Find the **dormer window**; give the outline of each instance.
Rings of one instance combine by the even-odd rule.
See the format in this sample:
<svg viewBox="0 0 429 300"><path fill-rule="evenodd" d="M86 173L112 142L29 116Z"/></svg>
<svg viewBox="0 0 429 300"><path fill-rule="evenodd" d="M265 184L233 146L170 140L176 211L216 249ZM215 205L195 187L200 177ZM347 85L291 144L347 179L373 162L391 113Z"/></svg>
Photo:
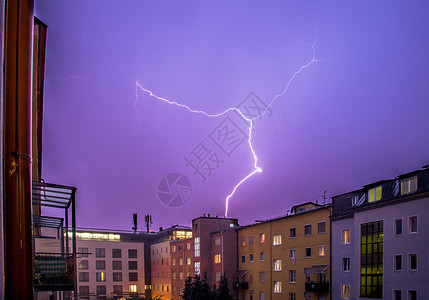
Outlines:
<svg viewBox="0 0 429 300"><path fill-rule="evenodd" d="M415 192L417 189L417 177L413 177L413 178L406 179L401 181L401 195L402 195Z"/></svg>
<svg viewBox="0 0 429 300"><path fill-rule="evenodd" d="M382 196L382 187L381 185L379 186L368 190L368 201L369 203L373 203L380 200Z"/></svg>

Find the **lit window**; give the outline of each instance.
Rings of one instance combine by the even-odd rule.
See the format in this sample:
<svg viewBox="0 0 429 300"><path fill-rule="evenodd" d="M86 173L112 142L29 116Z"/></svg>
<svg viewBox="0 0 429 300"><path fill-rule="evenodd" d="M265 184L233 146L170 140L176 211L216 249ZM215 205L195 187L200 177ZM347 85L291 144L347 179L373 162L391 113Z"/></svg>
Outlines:
<svg viewBox="0 0 429 300"><path fill-rule="evenodd" d="M177 277L177 276L176 272L173 272L172 275L174 281Z"/></svg>
<svg viewBox="0 0 429 300"><path fill-rule="evenodd" d="M260 282L263 283L265 282L265 272L260 272Z"/></svg>
<svg viewBox="0 0 429 300"><path fill-rule="evenodd" d="M294 270L290 270L289 274L290 276L290 283L295 283L296 281L296 271Z"/></svg>
<svg viewBox="0 0 429 300"><path fill-rule="evenodd" d="M282 283L279 281L274 281L274 288L273 292L276 293L281 293L282 291Z"/></svg>
<svg viewBox="0 0 429 300"><path fill-rule="evenodd" d="M96 272L96 281L99 282L105 282L106 280L106 273L104 272Z"/></svg>
<svg viewBox="0 0 429 300"><path fill-rule="evenodd" d="M249 254L249 262L253 262L253 254Z"/></svg>
<svg viewBox="0 0 429 300"><path fill-rule="evenodd" d="M182 266L183 264L183 258L179 258L179 265Z"/></svg>
<svg viewBox="0 0 429 300"><path fill-rule="evenodd" d="M179 272L179 279L182 280L183 280L183 272Z"/></svg>
<svg viewBox="0 0 429 300"><path fill-rule="evenodd" d="M344 229L346 230L342 230L342 244L350 244L350 229Z"/></svg>
<svg viewBox="0 0 429 300"><path fill-rule="evenodd" d="M280 245L281 245L282 241L281 239L281 235L274 235L273 238L273 246Z"/></svg>
<svg viewBox="0 0 429 300"><path fill-rule="evenodd" d="M172 252L176 252L176 246L174 244L172 247Z"/></svg>
<svg viewBox="0 0 429 300"><path fill-rule="evenodd" d="M350 285L342 285L342 288L341 299L349 299L350 297Z"/></svg>
<svg viewBox="0 0 429 300"><path fill-rule="evenodd" d="M275 261L274 259L274 266L273 270L276 271L281 271L282 269L282 261L280 259L276 259Z"/></svg>
<svg viewBox="0 0 429 300"><path fill-rule="evenodd" d="M200 262L195 262L194 265L194 269L195 275L199 275L200 273Z"/></svg>
<svg viewBox="0 0 429 300"><path fill-rule="evenodd" d="M305 236L308 236L312 234L312 229L311 224L305 225L305 226L304 230L305 229L304 233L305 231Z"/></svg>
<svg viewBox="0 0 429 300"><path fill-rule="evenodd" d="M253 245L254 241L253 243L253 235L252 235L250 236L249 237L249 245Z"/></svg>
<svg viewBox="0 0 429 300"><path fill-rule="evenodd" d="M194 237L194 256L196 257L200 257L200 237L196 237L195 239Z"/></svg>
<svg viewBox="0 0 429 300"><path fill-rule="evenodd" d="M264 261L264 252L261 252L260 255L260 260L263 261Z"/></svg>
<svg viewBox="0 0 429 300"><path fill-rule="evenodd" d="M343 272L350 272L350 257L344 257L346 258L342 258L342 268Z"/></svg>
<svg viewBox="0 0 429 300"><path fill-rule="evenodd" d="M88 261L89 260L79 260L78 268L81 269L88 269L89 266Z"/></svg>
<svg viewBox="0 0 429 300"><path fill-rule="evenodd" d="M246 237L241 237L241 246L245 246L246 245L245 238Z"/></svg>
<svg viewBox="0 0 429 300"><path fill-rule="evenodd" d="M322 257L326 255L326 250L324 245L320 246L319 247L319 256L320 256Z"/></svg>
<svg viewBox="0 0 429 300"><path fill-rule="evenodd" d="M395 255L394 258L394 270L397 271L402 271L402 255Z"/></svg>
<svg viewBox="0 0 429 300"><path fill-rule="evenodd" d="M416 271L417 269L417 254L409 254L409 270L412 271Z"/></svg>
<svg viewBox="0 0 429 300"><path fill-rule="evenodd" d="M129 285L129 292L132 293L137 293L138 291L138 286L136 285Z"/></svg>
<svg viewBox="0 0 429 300"><path fill-rule="evenodd" d="M176 258L173 258L172 261L172 265L175 266L176 264Z"/></svg>
<svg viewBox="0 0 429 300"><path fill-rule="evenodd" d="M403 180L401 182L401 195L402 195L415 192L417 189L417 177L414 177L414 178Z"/></svg>
<svg viewBox="0 0 429 300"><path fill-rule="evenodd" d="M259 242L261 243L265 243L265 233L261 233L260 235Z"/></svg>
<svg viewBox="0 0 429 300"><path fill-rule="evenodd" d="M189 256L187 259L187 265L191 265L191 259Z"/></svg>
<svg viewBox="0 0 429 300"><path fill-rule="evenodd" d="M319 222L318 225L318 234L321 234L326 232L326 223L324 220L323 222Z"/></svg>
<svg viewBox="0 0 429 300"><path fill-rule="evenodd" d="M221 255L220 254L216 254L214 257L214 263L221 263Z"/></svg>
<svg viewBox="0 0 429 300"><path fill-rule="evenodd" d="M305 256L306 258L310 258L311 256L311 247L306 247L305 250Z"/></svg>
<svg viewBox="0 0 429 300"><path fill-rule="evenodd" d="M296 228L294 227L295 228L290 228L290 238L295 238L296 236Z"/></svg>
<svg viewBox="0 0 429 300"><path fill-rule="evenodd" d="M382 195L382 188L381 186L377 186L379 187L373 188L368 190L368 201L369 203L373 203L375 201L379 201L381 199Z"/></svg>
<svg viewBox="0 0 429 300"><path fill-rule="evenodd" d="M395 235L402 235L403 231L402 224L402 219L395 219L394 222L395 226L394 224Z"/></svg>
<svg viewBox="0 0 429 300"><path fill-rule="evenodd" d="M417 233L418 228L417 221L417 216L411 216L413 217L409 217L409 229L410 233Z"/></svg>
<svg viewBox="0 0 429 300"><path fill-rule="evenodd" d="M290 252L290 259L295 259L296 252L295 249L291 249Z"/></svg>

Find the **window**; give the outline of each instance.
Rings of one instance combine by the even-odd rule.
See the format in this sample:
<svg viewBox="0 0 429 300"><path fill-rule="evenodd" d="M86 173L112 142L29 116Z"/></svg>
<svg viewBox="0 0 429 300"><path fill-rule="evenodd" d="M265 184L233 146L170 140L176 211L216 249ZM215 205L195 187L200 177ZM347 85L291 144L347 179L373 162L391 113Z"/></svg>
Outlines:
<svg viewBox="0 0 429 300"><path fill-rule="evenodd" d="M413 217L409 217L409 230L411 234L417 233L418 228L417 221L417 216L411 216Z"/></svg>
<svg viewBox="0 0 429 300"><path fill-rule="evenodd" d="M281 293L282 291L282 283L279 281L274 281L274 287L273 292L276 293Z"/></svg>
<svg viewBox="0 0 429 300"><path fill-rule="evenodd" d="M177 276L176 272L174 272L173 271L172 276L174 280L178 277Z"/></svg>
<svg viewBox="0 0 429 300"><path fill-rule="evenodd" d="M128 264L128 269L131 270L136 270L138 269L138 265L137 261L129 261Z"/></svg>
<svg viewBox="0 0 429 300"><path fill-rule="evenodd" d="M214 254L214 263L221 263L221 255L220 254L216 254L215 256Z"/></svg>
<svg viewBox="0 0 429 300"><path fill-rule="evenodd" d="M241 258L242 263L245 263L245 256L244 254Z"/></svg>
<svg viewBox="0 0 429 300"><path fill-rule="evenodd" d="M200 262L195 262L194 265L194 269L195 275L199 275L200 273Z"/></svg>
<svg viewBox="0 0 429 300"><path fill-rule="evenodd" d="M371 203L375 202L380 200L382 196L382 188L383 187L379 186L375 188L373 188L368 190L368 202Z"/></svg>
<svg viewBox="0 0 429 300"><path fill-rule="evenodd" d="M79 296L89 296L89 286L79 286Z"/></svg>
<svg viewBox="0 0 429 300"><path fill-rule="evenodd" d="M183 251L183 245L181 244L178 245L178 250L181 251Z"/></svg>
<svg viewBox="0 0 429 300"><path fill-rule="evenodd" d="M409 270L412 271L416 271L417 269L417 254L409 254Z"/></svg>
<svg viewBox="0 0 429 300"><path fill-rule="evenodd" d="M261 243L265 243L265 233L261 233L259 236L259 242Z"/></svg>
<svg viewBox="0 0 429 300"><path fill-rule="evenodd" d="M129 292L132 293L137 293L138 291L138 286L136 285L129 285Z"/></svg>
<svg viewBox="0 0 429 300"><path fill-rule="evenodd" d="M215 281L218 282L221 280L221 272L216 272L215 275Z"/></svg>
<svg viewBox="0 0 429 300"><path fill-rule="evenodd" d="M128 249L128 258L137 258L137 249Z"/></svg>
<svg viewBox="0 0 429 300"><path fill-rule="evenodd" d="M96 272L96 281L99 282L105 282L106 280L106 273L104 272Z"/></svg>
<svg viewBox="0 0 429 300"><path fill-rule="evenodd" d="M79 260L78 268L81 269L88 269L89 266L88 261L89 260Z"/></svg>
<svg viewBox="0 0 429 300"><path fill-rule="evenodd" d="M219 237L215 237L214 241L214 245L216 246L220 246L221 244L221 238Z"/></svg>
<svg viewBox="0 0 429 300"><path fill-rule="evenodd" d="M295 238L296 236L296 228L294 227L292 228L290 228L290 238Z"/></svg>
<svg viewBox="0 0 429 300"><path fill-rule="evenodd" d="M173 286L173 290L172 288L173 294L177 294L177 287Z"/></svg>
<svg viewBox="0 0 429 300"><path fill-rule="evenodd" d="M394 300L402 300L402 290L394 290Z"/></svg>
<svg viewBox="0 0 429 300"><path fill-rule="evenodd" d="M96 294L99 295L106 295L106 286L96 286Z"/></svg>
<svg viewBox="0 0 429 300"><path fill-rule="evenodd" d="M350 257L344 257L346 258L342 258L342 268L343 272L350 272Z"/></svg>
<svg viewBox="0 0 429 300"><path fill-rule="evenodd" d="M186 263L188 266L191 265L191 259L192 258L188 257L187 256Z"/></svg>
<svg viewBox="0 0 429 300"><path fill-rule="evenodd" d="M402 271L402 255L394 255L394 270L397 271Z"/></svg>
<svg viewBox="0 0 429 300"><path fill-rule="evenodd" d="M175 266L176 264L176 258L172 258L172 265Z"/></svg>
<svg viewBox="0 0 429 300"><path fill-rule="evenodd" d="M349 299L350 297L350 285L342 285L341 299Z"/></svg>
<svg viewBox="0 0 429 300"><path fill-rule="evenodd" d="M195 224L194 227L195 232L197 233L198 231L198 224Z"/></svg>
<svg viewBox="0 0 429 300"><path fill-rule="evenodd" d="M88 248L78 248L78 252L80 257L88 257Z"/></svg>
<svg viewBox="0 0 429 300"><path fill-rule="evenodd" d="M122 281L122 273L120 272L113 272L113 281L118 282Z"/></svg>
<svg viewBox="0 0 429 300"><path fill-rule="evenodd" d="M296 252L295 249L290 249L290 259L295 259Z"/></svg>
<svg viewBox="0 0 429 300"><path fill-rule="evenodd" d="M294 270L290 270L289 273L290 279L290 283L295 283L296 281L296 271Z"/></svg>
<svg viewBox="0 0 429 300"><path fill-rule="evenodd" d="M346 230L342 230L342 244L350 244L351 239L350 236L350 229L344 229Z"/></svg>
<svg viewBox="0 0 429 300"><path fill-rule="evenodd" d="M187 250L191 250L191 243L187 243ZM220 237L219 239L219 246L220 244ZM216 243L216 239L215 242L216 246L217 244ZM167 248L166 249L167 251Z"/></svg>
<svg viewBox="0 0 429 300"><path fill-rule="evenodd" d="M121 258L122 256L122 254L121 249L112 249L112 258Z"/></svg>
<svg viewBox="0 0 429 300"><path fill-rule="evenodd" d="M417 300L417 291L413 290L409 290L408 293L408 300Z"/></svg>
<svg viewBox="0 0 429 300"><path fill-rule="evenodd" d="M129 272L129 281L138 281L138 273L136 272Z"/></svg>
<svg viewBox="0 0 429 300"><path fill-rule="evenodd" d="M403 180L401 182L401 195L402 195L415 192L417 189L417 177L414 177L414 178Z"/></svg>
<svg viewBox="0 0 429 300"><path fill-rule="evenodd" d="M358 196L354 196L353 198L352 196L352 206L356 206L356 204L357 204L359 199Z"/></svg>
<svg viewBox="0 0 429 300"><path fill-rule="evenodd" d="M265 293L261 291L260 294L260 300L265 300Z"/></svg>
<svg viewBox="0 0 429 300"><path fill-rule="evenodd" d="M183 280L183 272L179 272L179 279L182 280Z"/></svg>
<svg viewBox="0 0 429 300"><path fill-rule="evenodd" d="M324 221L320 222L318 224L318 234L321 234L326 232L326 222Z"/></svg>
<svg viewBox="0 0 429 300"><path fill-rule="evenodd" d="M194 237L194 256L196 257L200 257L200 237L196 237L195 239Z"/></svg>
<svg viewBox="0 0 429 300"><path fill-rule="evenodd" d="M245 238L246 237L241 237L241 246L245 246L246 245Z"/></svg>
<svg viewBox="0 0 429 300"><path fill-rule="evenodd" d="M310 258L311 256L311 247L306 247L305 250L305 256L306 258Z"/></svg>
<svg viewBox="0 0 429 300"><path fill-rule="evenodd" d="M281 245L282 241L281 240L281 235L274 235L273 238L273 246L280 245Z"/></svg>
<svg viewBox="0 0 429 300"><path fill-rule="evenodd" d="M104 270L105 268L105 261L103 260L96 260L96 269L99 270Z"/></svg>
<svg viewBox="0 0 429 300"><path fill-rule="evenodd" d="M384 236L383 225L383 221L378 221L374 222L361 224L361 254L360 287L360 297L375 298L382 298L383 282L383 240Z"/></svg>
<svg viewBox="0 0 429 300"><path fill-rule="evenodd" d="M104 258L105 256L105 248L95 248L96 256L97 257Z"/></svg>
<svg viewBox="0 0 429 300"><path fill-rule="evenodd" d="M402 226L402 219L395 219L394 222L394 231L395 235L402 235L403 231Z"/></svg>
<svg viewBox="0 0 429 300"><path fill-rule="evenodd" d="M176 252L176 245L172 245L172 252Z"/></svg>
<svg viewBox="0 0 429 300"><path fill-rule="evenodd" d="M276 271L281 271L282 269L282 261L279 259L275 259L274 261L274 265L273 270Z"/></svg>
<svg viewBox="0 0 429 300"><path fill-rule="evenodd" d="M88 282L89 280L89 272L79 272L79 281L82 282Z"/></svg>
<svg viewBox="0 0 429 300"><path fill-rule="evenodd" d="M296 294L294 293L290 293L289 295L289 299L292 300L296 300Z"/></svg>
<svg viewBox="0 0 429 300"><path fill-rule="evenodd" d="M265 282L265 272L260 272L260 282L263 283Z"/></svg>
<svg viewBox="0 0 429 300"><path fill-rule="evenodd" d="M260 261L264 261L264 252L261 252L260 255Z"/></svg>
<svg viewBox="0 0 429 300"><path fill-rule="evenodd" d="M249 235L249 245L253 245L254 243L254 239L252 234L250 237Z"/></svg>
<svg viewBox="0 0 429 300"><path fill-rule="evenodd" d="M183 264L183 258L179 258L179 265L182 266Z"/></svg>
<svg viewBox="0 0 429 300"><path fill-rule="evenodd" d="M112 269L115 270L121 270L122 268L122 261L112 261ZM154 262L155 264L155 261Z"/></svg>
<svg viewBox="0 0 429 300"><path fill-rule="evenodd" d="M254 258L253 260L253 254L249 254L249 262L253 262Z"/></svg>
<svg viewBox="0 0 429 300"><path fill-rule="evenodd" d="M311 235L312 231L312 229L311 224L307 224L309 225L305 225L304 232L305 232L305 236L307 236Z"/></svg>
<svg viewBox="0 0 429 300"><path fill-rule="evenodd" d="M118 295L122 294L122 285L113 285L113 293Z"/></svg>
<svg viewBox="0 0 429 300"><path fill-rule="evenodd" d="M320 257L324 257L326 254L326 249L325 245L321 245L323 246L319 246L319 255Z"/></svg>

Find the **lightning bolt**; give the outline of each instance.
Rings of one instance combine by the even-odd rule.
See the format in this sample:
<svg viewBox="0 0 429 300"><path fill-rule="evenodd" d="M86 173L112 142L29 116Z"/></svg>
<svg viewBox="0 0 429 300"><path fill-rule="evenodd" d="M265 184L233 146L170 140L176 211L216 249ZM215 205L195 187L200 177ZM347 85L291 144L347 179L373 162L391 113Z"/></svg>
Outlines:
<svg viewBox="0 0 429 300"><path fill-rule="evenodd" d="M268 110L278 98L282 96L286 93L295 77L305 69L309 67L314 63L318 61L315 55L315 47L317 43L317 38L311 46L312 50L312 59L307 64L303 65L291 76L282 92L276 95L269 103L263 112L259 115L253 118L247 118L237 107L231 107L217 114L210 114L202 110L195 110L186 105L158 96L151 91L145 88L136 81L136 100L134 104L135 110L138 102L138 89L139 89L160 101L183 108L192 113L201 114L210 118L222 116L229 112L234 111L238 113L249 125L248 127L249 133L248 143L253 157L253 171L248 174L235 185L231 193L226 197L225 210L225 218L229 217L228 216L229 200L231 199L239 187L246 181L255 174L262 172L262 168L258 166L258 159L252 143L253 121L257 118L263 117Z"/></svg>

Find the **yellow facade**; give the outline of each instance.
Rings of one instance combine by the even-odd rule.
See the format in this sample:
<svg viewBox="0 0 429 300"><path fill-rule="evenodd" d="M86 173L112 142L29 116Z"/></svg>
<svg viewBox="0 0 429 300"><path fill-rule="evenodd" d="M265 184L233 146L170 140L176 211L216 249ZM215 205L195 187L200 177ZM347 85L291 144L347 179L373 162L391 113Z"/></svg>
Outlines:
<svg viewBox="0 0 429 300"><path fill-rule="evenodd" d="M239 290L239 299L330 299L330 285L327 292L322 291L328 287L330 275L330 206L324 206L309 203L295 207L294 214L241 228L238 232L238 252L239 270L246 274L239 281L249 283L249 289ZM306 289L307 281L314 282L312 286L308 284ZM295 238L293 234L291 228L295 228ZM295 251L294 259L291 250ZM307 225L307 234L304 233Z"/></svg>

